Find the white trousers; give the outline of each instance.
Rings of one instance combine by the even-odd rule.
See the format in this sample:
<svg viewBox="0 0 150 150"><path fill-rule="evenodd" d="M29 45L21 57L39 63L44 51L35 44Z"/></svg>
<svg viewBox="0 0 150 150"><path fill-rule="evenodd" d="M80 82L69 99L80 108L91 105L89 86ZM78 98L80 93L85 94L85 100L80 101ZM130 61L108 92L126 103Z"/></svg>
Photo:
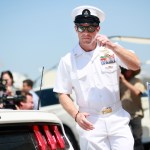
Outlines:
<svg viewBox="0 0 150 150"><path fill-rule="evenodd" d="M133 150L134 142L134 141L130 128L128 124L130 119L130 114L123 109L121 107L118 111L109 115L98 115L90 114L90 116L86 118L94 124L95 129L88 131L87 131L83 129L79 126L77 124L77 129L79 134L80 142L80 146L81 150Z"/></svg>

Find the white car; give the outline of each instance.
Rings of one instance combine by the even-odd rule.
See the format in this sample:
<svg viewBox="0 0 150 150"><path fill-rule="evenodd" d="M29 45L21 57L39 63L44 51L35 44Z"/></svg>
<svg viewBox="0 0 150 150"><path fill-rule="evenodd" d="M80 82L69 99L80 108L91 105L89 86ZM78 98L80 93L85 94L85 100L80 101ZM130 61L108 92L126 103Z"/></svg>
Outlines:
<svg viewBox="0 0 150 150"><path fill-rule="evenodd" d="M35 92L39 95L40 99L40 105L41 103L40 110L41 110L56 114L59 119L61 120L66 134L74 149L76 150L80 150L78 140L78 134L76 130L76 123L72 117L65 111L59 103L58 97L56 93L53 92L53 88L42 88L41 92L40 90L35 90Z"/></svg>
<svg viewBox="0 0 150 150"><path fill-rule="evenodd" d="M62 123L55 114L43 111L37 110L13 110L1 109L0 112L0 150L61 150L73 150L73 148L64 131L64 129Z"/></svg>
<svg viewBox="0 0 150 150"><path fill-rule="evenodd" d="M55 113L60 119L62 121L66 134L68 137L74 148L74 149L79 150L78 141L78 135L76 130L75 123L74 119L69 115L68 114L62 107L59 103L59 101L56 93L53 92L53 88L45 88L41 90L41 93L40 90L36 90L36 93L40 96L41 100L41 110L46 110L46 111ZM145 150L149 150L150 146L150 107L148 97L146 96L147 97L142 97L142 103L144 111L144 118L142 119L143 135L142 139L145 149Z"/></svg>

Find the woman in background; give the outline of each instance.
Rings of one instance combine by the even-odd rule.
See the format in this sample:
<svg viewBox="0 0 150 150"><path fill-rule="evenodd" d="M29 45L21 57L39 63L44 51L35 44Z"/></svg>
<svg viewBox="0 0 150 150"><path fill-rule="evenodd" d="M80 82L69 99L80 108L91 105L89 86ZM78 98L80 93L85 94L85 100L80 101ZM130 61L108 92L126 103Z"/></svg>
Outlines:
<svg viewBox="0 0 150 150"><path fill-rule="evenodd" d="M6 89L5 94L9 96L11 96L15 94L15 89L13 85L14 83L13 75L11 71L7 70L8 71L3 71L1 74L1 78L0 76L1 79L6 81Z"/></svg>

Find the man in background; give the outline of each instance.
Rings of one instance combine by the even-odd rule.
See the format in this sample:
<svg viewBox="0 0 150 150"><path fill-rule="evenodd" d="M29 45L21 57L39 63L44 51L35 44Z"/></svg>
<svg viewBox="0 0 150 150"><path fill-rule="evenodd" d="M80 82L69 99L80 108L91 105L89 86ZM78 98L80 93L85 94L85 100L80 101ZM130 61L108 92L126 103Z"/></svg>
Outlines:
<svg viewBox="0 0 150 150"><path fill-rule="evenodd" d="M23 86L22 91L24 92L28 92L32 94L33 98L34 105L34 109L37 110L38 108L38 104L39 98L37 94L33 91L33 81L31 79L27 79L23 81Z"/></svg>
<svg viewBox="0 0 150 150"><path fill-rule="evenodd" d="M18 102L17 106L16 104L16 109L19 110L33 110L34 106L32 94L27 92L28 93L22 93L23 99L22 97L22 101Z"/></svg>
<svg viewBox="0 0 150 150"><path fill-rule="evenodd" d="M141 121L144 116L143 111L141 100L141 96L142 94L145 90L145 88L143 84L140 79L136 78L135 75L136 75L140 72L140 68L138 71L128 70L124 68L121 67L121 72L122 74L120 76L120 94L123 107L131 116L130 124L135 142L134 145L134 150L144 150L142 143L142 126Z"/></svg>

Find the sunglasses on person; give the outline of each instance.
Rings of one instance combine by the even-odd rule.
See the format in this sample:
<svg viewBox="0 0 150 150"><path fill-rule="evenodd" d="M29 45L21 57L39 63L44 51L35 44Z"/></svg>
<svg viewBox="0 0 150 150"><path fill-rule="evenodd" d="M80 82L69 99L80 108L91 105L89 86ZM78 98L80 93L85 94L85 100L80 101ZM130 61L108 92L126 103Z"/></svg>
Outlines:
<svg viewBox="0 0 150 150"><path fill-rule="evenodd" d="M94 25L86 26L78 25L77 27L77 31L80 32L84 32L86 30L91 33L94 32L95 32L95 31L98 26L92 26Z"/></svg>

